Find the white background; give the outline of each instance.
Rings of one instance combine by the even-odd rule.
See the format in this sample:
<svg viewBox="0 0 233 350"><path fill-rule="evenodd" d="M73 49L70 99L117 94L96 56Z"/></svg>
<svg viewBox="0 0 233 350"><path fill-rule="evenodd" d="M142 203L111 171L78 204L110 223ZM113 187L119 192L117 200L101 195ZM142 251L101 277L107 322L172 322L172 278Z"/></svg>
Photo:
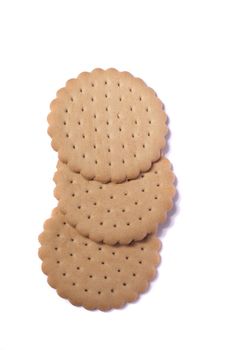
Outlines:
<svg viewBox="0 0 233 350"><path fill-rule="evenodd" d="M233 39L233 12L231 1L146 1L84 1L0 1L0 178L1 231L0 245L0 350L83 349L183 349L233 349L233 229L232 225L233 195ZM77 308L57 296L55 291L49 287L40 269L40 261L37 256L38 243L37 237L56 202L53 196L54 185L52 179L58 154L51 149L46 120L50 102L55 96L56 90L64 85L66 80L76 76L83 70L91 70L96 67L115 67L120 70L127 70L145 80L147 84L154 88L165 104L171 133L167 155L172 162L178 181L178 196L175 212L166 226L160 232L163 244L162 263L159 268L159 277L153 282L149 292L143 295L138 302L130 305L123 309L106 313L86 311L82 308Z"/></svg>

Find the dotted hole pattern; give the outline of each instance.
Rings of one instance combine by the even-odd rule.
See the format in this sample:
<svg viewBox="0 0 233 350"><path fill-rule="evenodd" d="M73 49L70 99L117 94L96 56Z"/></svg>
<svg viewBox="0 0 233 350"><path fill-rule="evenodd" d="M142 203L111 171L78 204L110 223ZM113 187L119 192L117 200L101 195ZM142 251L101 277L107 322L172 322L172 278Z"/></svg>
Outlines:
<svg viewBox="0 0 233 350"><path fill-rule="evenodd" d="M67 129L69 124L69 109L65 107L64 114L64 120L63 125L66 127L64 132L66 137L69 138L69 133ZM131 137L134 138L136 137L134 136L139 134L140 126L141 122L138 118L141 116L139 114L135 116L134 125L137 125L136 131L133 133L131 133ZM98 119L102 118L102 114L94 113L92 118L96 119L96 123L93 124L94 128L93 127L94 132L98 132L97 126L99 121ZM105 117L106 121L106 125L112 127L112 112L110 116L106 115ZM84 125L84 121L82 116L80 113L79 119L77 119L77 123L79 126ZM154 123L153 118L149 113L147 119L148 126ZM143 99L141 95L132 96L134 99L140 101L140 103L143 103ZM72 96L70 99L70 102L73 103L81 100L80 96L78 95L75 100ZM81 112L88 112L89 110L89 105L81 107ZM146 103L142 107L147 114L150 110ZM149 138L151 135L150 131L152 129L149 127L145 133ZM78 92L83 95L88 88L84 89L80 88ZM98 98L94 98L92 95L90 99L92 103L97 102ZM131 94L136 93L131 87L128 87L128 90ZM116 119L120 119L120 110L114 114L116 114ZM122 85L121 82L117 82L116 85L119 90ZM72 144L72 149L74 150L78 149L78 145ZM110 97L107 93L103 91L104 97L106 99ZM133 107L130 104L128 108L130 112L134 111ZM110 107L106 106L105 109L106 112L110 113ZM93 81L90 85L91 87L95 87L96 85ZM122 131L122 126L119 126L118 129L121 134ZM111 137L107 131L106 136L109 140ZM85 139L86 137L85 133L82 133L82 138ZM108 85L108 81L104 81L104 86ZM144 148L147 146L143 143L140 147ZM122 102L122 97L119 97L119 102ZM111 153L111 148L108 147L108 152ZM125 164L125 160L123 158L121 163ZM107 166L111 166L111 162L109 161ZM95 160L95 164L99 164L97 160ZM92 119L89 111L89 115L90 120ZM96 145L93 145L93 148L96 149ZM123 144L123 149L125 149L125 144ZM83 159L86 158L84 153ZM110 133L111 128L109 127L109 131ZM136 157L136 154L132 156Z"/></svg>

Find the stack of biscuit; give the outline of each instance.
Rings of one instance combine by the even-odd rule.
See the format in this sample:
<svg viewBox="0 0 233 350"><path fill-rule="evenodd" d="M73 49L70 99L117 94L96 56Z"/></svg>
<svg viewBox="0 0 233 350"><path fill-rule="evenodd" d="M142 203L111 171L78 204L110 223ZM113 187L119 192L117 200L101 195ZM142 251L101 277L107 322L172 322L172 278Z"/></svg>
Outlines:
<svg viewBox="0 0 233 350"><path fill-rule="evenodd" d="M42 260L42 270L48 277L48 282L60 296L69 300L72 304L90 309L106 310L123 307L126 303L134 301L148 288L150 281L154 278L160 259L159 253L161 244L156 234L159 225L166 220L168 211L172 208L175 191L174 178L170 162L161 153L165 146L167 129L165 112L162 104L153 90L140 79L133 77L129 72L120 72L115 69L96 69L91 72L83 72L75 79L69 80L64 88L60 89L51 104L51 111L48 117L49 127L48 132L52 139L52 146L58 153L57 169L54 178L56 186L54 193L59 205L53 210L51 218L44 223L44 232L38 237L41 244L39 255Z"/></svg>

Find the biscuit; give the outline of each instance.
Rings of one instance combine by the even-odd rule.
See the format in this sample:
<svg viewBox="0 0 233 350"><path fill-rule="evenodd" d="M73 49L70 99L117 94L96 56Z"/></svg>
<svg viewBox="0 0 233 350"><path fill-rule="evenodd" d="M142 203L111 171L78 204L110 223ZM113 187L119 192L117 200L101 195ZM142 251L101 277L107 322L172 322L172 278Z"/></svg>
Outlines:
<svg viewBox="0 0 233 350"><path fill-rule="evenodd" d="M65 217L57 210L55 210L51 219L46 221L44 227L44 232L38 237L41 244L39 251L39 256L42 260L42 270L48 277L48 282L51 287L55 288L60 296L67 299L73 304L77 306L83 306L88 309L93 309L108 310L114 308L119 308L130 302L134 301L138 298L140 293L144 292L148 287L149 283L154 277L156 273L156 268L160 261L159 251L161 246L160 240L153 235L149 236L142 241L134 243L128 246L118 246L112 247L107 245L96 243L82 236L73 228L67 223Z"/></svg>
<svg viewBox="0 0 233 350"><path fill-rule="evenodd" d="M72 79L67 82L66 86L57 92L57 97L51 104L51 112L48 117L49 126L48 132L52 139L52 146L58 153L60 160L68 164L71 170L79 172L88 179L94 179L103 183L110 182L120 183L128 179L135 179L140 173L149 170L152 163L160 158L161 151L165 144L165 137L167 132L166 117L163 106L153 90L146 85L142 80L134 77L129 72L120 72L115 69L104 70L96 69L89 73L84 71L76 79Z"/></svg>
<svg viewBox="0 0 233 350"><path fill-rule="evenodd" d="M71 225L77 229L80 234L98 242L102 241L107 244L112 245L117 243L124 244L128 244L133 240L142 240L146 235L155 231L158 225L166 219L167 213L172 207L172 200L175 193L174 180L174 175L172 171L170 162L165 158L161 158L158 162L154 163L149 172L140 175L137 179L127 181L119 184L111 183L103 184L99 182L85 179L82 175L72 172L67 165L58 161L58 170L54 177L56 185L54 193L59 202L58 206L62 213L66 215L66 219Z"/></svg>

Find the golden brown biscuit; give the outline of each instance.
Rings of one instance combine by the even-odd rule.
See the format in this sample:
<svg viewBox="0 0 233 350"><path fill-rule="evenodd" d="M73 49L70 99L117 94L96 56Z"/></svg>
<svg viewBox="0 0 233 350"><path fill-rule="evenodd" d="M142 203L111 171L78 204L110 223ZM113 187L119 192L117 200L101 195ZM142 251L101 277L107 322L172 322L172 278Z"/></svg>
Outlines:
<svg viewBox="0 0 233 350"><path fill-rule="evenodd" d="M94 181L87 180L80 174L73 173L64 163L58 163L58 170L54 177L56 184L55 195L59 202L59 208L66 216L67 221L73 226L75 226L79 233L97 242L103 241L105 243L112 245L118 243L123 244L127 244L134 240L142 240L146 235L155 231L158 225L166 219L167 213L172 207L173 203L172 200L175 193L175 188L173 184L174 178L170 163L167 159L163 158L154 164L148 173L139 175L139 178L119 184L110 183L104 184Z"/></svg>
<svg viewBox="0 0 233 350"><path fill-rule="evenodd" d="M82 236L66 222L65 217L57 210L55 210L52 218L46 221L44 227L44 232L38 237L41 244L39 251L39 255L43 262L42 267L43 272L48 276L48 283L55 289L60 296L69 300L72 304L90 309L108 310L112 308L120 308L128 302L136 301L140 293L144 292L155 275L157 267L160 261L159 251L161 246L160 240L153 235L149 236L140 242L134 243L128 246L118 246L112 247L107 245L96 243Z"/></svg>
<svg viewBox="0 0 233 350"><path fill-rule="evenodd" d="M155 92L140 79L133 77L129 72L120 72L114 69L103 70L95 69L91 73L83 72L75 79L69 80L65 87L57 92L57 97L51 104L51 112L48 117L49 127L48 131L52 139L52 146L58 153L60 160L66 163L74 172L79 172L88 179L93 179L105 183L110 181L118 183L128 179L136 178L140 172L145 172L150 168L152 163L160 158L161 149L165 146L165 136L167 132L166 117L161 101L157 97Z"/></svg>

